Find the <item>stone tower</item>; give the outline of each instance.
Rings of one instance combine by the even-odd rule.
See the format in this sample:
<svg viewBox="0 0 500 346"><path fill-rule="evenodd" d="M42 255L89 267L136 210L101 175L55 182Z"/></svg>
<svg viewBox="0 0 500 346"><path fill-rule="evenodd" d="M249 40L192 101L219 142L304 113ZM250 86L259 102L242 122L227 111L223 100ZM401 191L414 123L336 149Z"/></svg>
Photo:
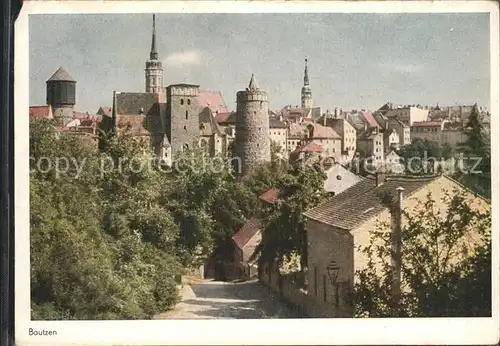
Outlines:
<svg viewBox="0 0 500 346"><path fill-rule="evenodd" d="M307 59L305 59L304 81L304 84L301 91L301 107L304 108L312 108L313 104L312 95L312 91L309 82L308 72Z"/></svg>
<svg viewBox="0 0 500 346"><path fill-rule="evenodd" d="M162 64L159 59L159 55L157 51L156 42L155 17L153 14L153 27L151 48L150 55L150 59L146 61L145 78L145 88L147 93L158 93L162 92L163 86L163 73Z"/></svg>
<svg viewBox="0 0 500 346"><path fill-rule="evenodd" d="M63 126L70 122L73 118L74 107L76 102L76 82L61 66L46 82L47 91L46 94L46 101L52 108L54 119L62 126Z"/></svg>
<svg viewBox="0 0 500 346"><path fill-rule="evenodd" d="M199 85L183 84L176 84L167 87L167 95L166 126L167 134L171 147L171 154L174 156L179 152L187 148L191 148L198 142L200 133L199 124L199 114L201 108L198 101L199 89Z"/></svg>
<svg viewBox="0 0 500 346"><path fill-rule="evenodd" d="M259 88L253 74L248 87L245 91L237 91L237 106L235 144L233 159L233 163L237 163L238 158L242 164L238 167L239 173L245 175L262 163L271 161L270 145L268 105L268 94Z"/></svg>

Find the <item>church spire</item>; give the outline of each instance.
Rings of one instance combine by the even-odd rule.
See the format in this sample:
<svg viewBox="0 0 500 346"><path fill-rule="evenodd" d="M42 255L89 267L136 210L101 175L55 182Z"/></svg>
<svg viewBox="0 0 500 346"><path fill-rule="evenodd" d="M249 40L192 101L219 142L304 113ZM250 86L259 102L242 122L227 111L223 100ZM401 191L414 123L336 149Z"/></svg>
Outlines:
<svg viewBox="0 0 500 346"><path fill-rule="evenodd" d="M308 61L306 57L305 62L304 79L304 86L308 86L309 84L308 70L307 63Z"/></svg>
<svg viewBox="0 0 500 346"><path fill-rule="evenodd" d="M304 78L304 84L302 88L301 95L301 107L304 108L312 108L313 101L312 98L312 91L310 86L309 83L308 68L307 63L308 61L306 57L305 61Z"/></svg>
<svg viewBox="0 0 500 346"><path fill-rule="evenodd" d="M155 20L155 16L153 13L153 22L152 41L151 46L150 59L153 60L158 60L158 55L156 45L156 39Z"/></svg>

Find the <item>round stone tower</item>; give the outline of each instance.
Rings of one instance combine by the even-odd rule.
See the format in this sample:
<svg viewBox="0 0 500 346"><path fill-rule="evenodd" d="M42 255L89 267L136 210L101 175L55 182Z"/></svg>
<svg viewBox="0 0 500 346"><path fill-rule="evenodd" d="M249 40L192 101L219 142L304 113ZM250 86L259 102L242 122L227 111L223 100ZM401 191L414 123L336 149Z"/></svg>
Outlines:
<svg viewBox="0 0 500 346"><path fill-rule="evenodd" d="M61 67L46 81L47 91L47 104L52 107L53 117L63 126L73 119L73 113L76 100L76 81Z"/></svg>
<svg viewBox="0 0 500 346"><path fill-rule="evenodd" d="M238 173L244 175L250 172L259 165L263 163L271 161L269 129L268 100L268 96L267 92L260 90L255 79L254 75L252 75L248 88L244 91L237 92L237 109L236 122L235 145L233 160Z"/></svg>

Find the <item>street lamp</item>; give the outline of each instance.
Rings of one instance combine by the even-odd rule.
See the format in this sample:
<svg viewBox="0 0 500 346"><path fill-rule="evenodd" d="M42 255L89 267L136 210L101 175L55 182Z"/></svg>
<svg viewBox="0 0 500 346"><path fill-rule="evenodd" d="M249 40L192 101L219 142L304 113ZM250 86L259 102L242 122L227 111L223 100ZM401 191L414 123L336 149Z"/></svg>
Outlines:
<svg viewBox="0 0 500 346"><path fill-rule="evenodd" d="M327 269L328 275L332 283L332 284L336 284L339 272L340 272L340 267L334 262L336 261L332 261L327 267Z"/></svg>

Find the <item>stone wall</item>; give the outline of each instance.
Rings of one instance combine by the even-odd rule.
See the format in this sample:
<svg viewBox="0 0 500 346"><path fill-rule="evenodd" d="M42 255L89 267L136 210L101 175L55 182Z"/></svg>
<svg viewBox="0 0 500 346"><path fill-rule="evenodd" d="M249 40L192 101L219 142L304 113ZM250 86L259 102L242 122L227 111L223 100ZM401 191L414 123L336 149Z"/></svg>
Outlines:
<svg viewBox="0 0 500 346"><path fill-rule="evenodd" d="M269 288L271 290L279 294L286 301L297 308L301 312L304 317L319 318L324 318L337 317L332 314L332 309L331 302L318 302L315 298L308 294L307 290L300 288L293 278L294 277L293 273L284 275L280 274L276 267L263 266L263 267L259 274L259 281Z"/></svg>

